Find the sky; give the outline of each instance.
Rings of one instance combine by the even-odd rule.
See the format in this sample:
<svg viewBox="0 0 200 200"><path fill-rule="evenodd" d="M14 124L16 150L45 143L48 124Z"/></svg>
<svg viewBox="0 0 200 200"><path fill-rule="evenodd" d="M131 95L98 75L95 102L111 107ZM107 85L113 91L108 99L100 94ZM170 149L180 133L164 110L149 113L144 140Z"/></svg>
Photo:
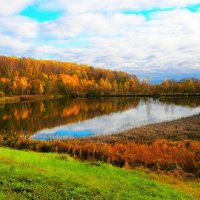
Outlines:
<svg viewBox="0 0 200 200"><path fill-rule="evenodd" d="M40 58L74 62L81 64L87 64L96 67L100 67L113 70L125 71L137 75L141 80L149 76L153 82L159 82L165 79L180 79L186 77L193 77L200 78L200 0L93 0L0 0L0 55Z"/></svg>

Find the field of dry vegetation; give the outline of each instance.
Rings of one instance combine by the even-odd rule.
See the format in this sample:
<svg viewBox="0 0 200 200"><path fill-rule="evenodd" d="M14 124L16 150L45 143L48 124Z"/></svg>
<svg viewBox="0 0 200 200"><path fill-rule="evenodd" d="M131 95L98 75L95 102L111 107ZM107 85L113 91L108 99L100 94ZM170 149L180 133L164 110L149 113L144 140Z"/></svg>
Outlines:
<svg viewBox="0 0 200 200"><path fill-rule="evenodd" d="M200 129L200 115L181 119L170 122L160 123L137 128L117 135L105 136L90 138L53 141L34 141L27 138L19 137L18 134L6 135L8 134L2 134L0 138L0 146L6 146L18 149L26 149L41 152L52 152L67 153L72 156L81 160L100 161L112 164L116 166L128 168L134 168L140 166L156 171L178 172L181 175L189 177L200 177L200 143L199 139Z"/></svg>
<svg viewBox="0 0 200 200"><path fill-rule="evenodd" d="M116 134L105 136L95 137L91 137L84 139L82 139L86 142L100 143L114 143L124 141L139 143L151 143L157 139L168 139L173 141L190 140L200 141L200 114L191 117L187 117L180 119L167 122L157 123L144 126L137 128L132 129L118 134Z"/></svg>

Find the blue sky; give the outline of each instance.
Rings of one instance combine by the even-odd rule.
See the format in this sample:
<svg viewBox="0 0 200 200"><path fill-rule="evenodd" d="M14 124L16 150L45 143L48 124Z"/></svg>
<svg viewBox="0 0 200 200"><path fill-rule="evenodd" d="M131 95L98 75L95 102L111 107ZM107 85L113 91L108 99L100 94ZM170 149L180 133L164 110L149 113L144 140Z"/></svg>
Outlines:
<svg viewBox="0 0 200 200"><path fill-rule="evenodd" d="M48 10L40 8L40 4L36 3L38 4L32 4L24 8L19 14L25 17L27 17L37 21L40 23L41 22L49 21L53 21L61 17L62 15L62 10Z"/></svg>
<svg viewBox="0 0 200 200"><path fill-rule="evenodd" d="M125 71L136 74L142 79L150 75L155 83L169 78L178 79L185 77L195 77L200 78L200 5L199 0L128 0L124 1L118 0L53 0L0 0L0 55L27 56L37 58L55 59L65 61L69 61L91 65L95 67L100 67Z"/></svg>

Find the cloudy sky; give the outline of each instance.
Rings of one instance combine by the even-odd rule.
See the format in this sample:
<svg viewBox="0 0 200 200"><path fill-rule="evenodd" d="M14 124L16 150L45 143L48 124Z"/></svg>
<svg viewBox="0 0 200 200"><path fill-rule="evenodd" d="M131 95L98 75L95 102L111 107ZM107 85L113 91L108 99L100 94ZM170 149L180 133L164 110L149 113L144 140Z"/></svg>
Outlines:
<svg viewBox="0 0 200 200"><path fill-rule="evenodd" d="M195 77L200 78L200 0L94 0L0 0L0 55L24 56L71 61L84 64L116 70L121 70L136 74L142 79L150 75L155 82L163 79L170 78Z"/></svg>

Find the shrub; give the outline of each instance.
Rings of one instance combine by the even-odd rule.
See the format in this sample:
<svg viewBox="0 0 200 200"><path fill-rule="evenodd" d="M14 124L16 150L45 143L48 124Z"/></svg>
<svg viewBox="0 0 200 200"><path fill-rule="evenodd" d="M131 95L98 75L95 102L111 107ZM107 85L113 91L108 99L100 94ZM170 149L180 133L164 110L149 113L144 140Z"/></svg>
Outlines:
<svg viewBox="0 0 200 200"><path fill-rule="evenodd" d="M120 167L124 167L133 168L139 166L143 166L152 170L172 171L178 169L179 169L187 173L192 173L198 175L200 171L200 142L198 141L184 140L176 142L167 140L157 140L151 144L141 144L130 142L116 142L115 144L97 143L89 143L79 140L73 139L75 140L50 141L44 142L36 141L25 139L14 134L9 137L3 134L2 134L0 138L0 145L12 147L12 148L33 150L41 152L52 152L67 153L72 156L79 159L84 160L97 161L101 161L115 165Z"/></svg>
<svg viewBox="0 0 200 200"><path fill-rule="evenodd" d="M2 91L0 91L0 97L5 97L5 93Z"/></svg>

